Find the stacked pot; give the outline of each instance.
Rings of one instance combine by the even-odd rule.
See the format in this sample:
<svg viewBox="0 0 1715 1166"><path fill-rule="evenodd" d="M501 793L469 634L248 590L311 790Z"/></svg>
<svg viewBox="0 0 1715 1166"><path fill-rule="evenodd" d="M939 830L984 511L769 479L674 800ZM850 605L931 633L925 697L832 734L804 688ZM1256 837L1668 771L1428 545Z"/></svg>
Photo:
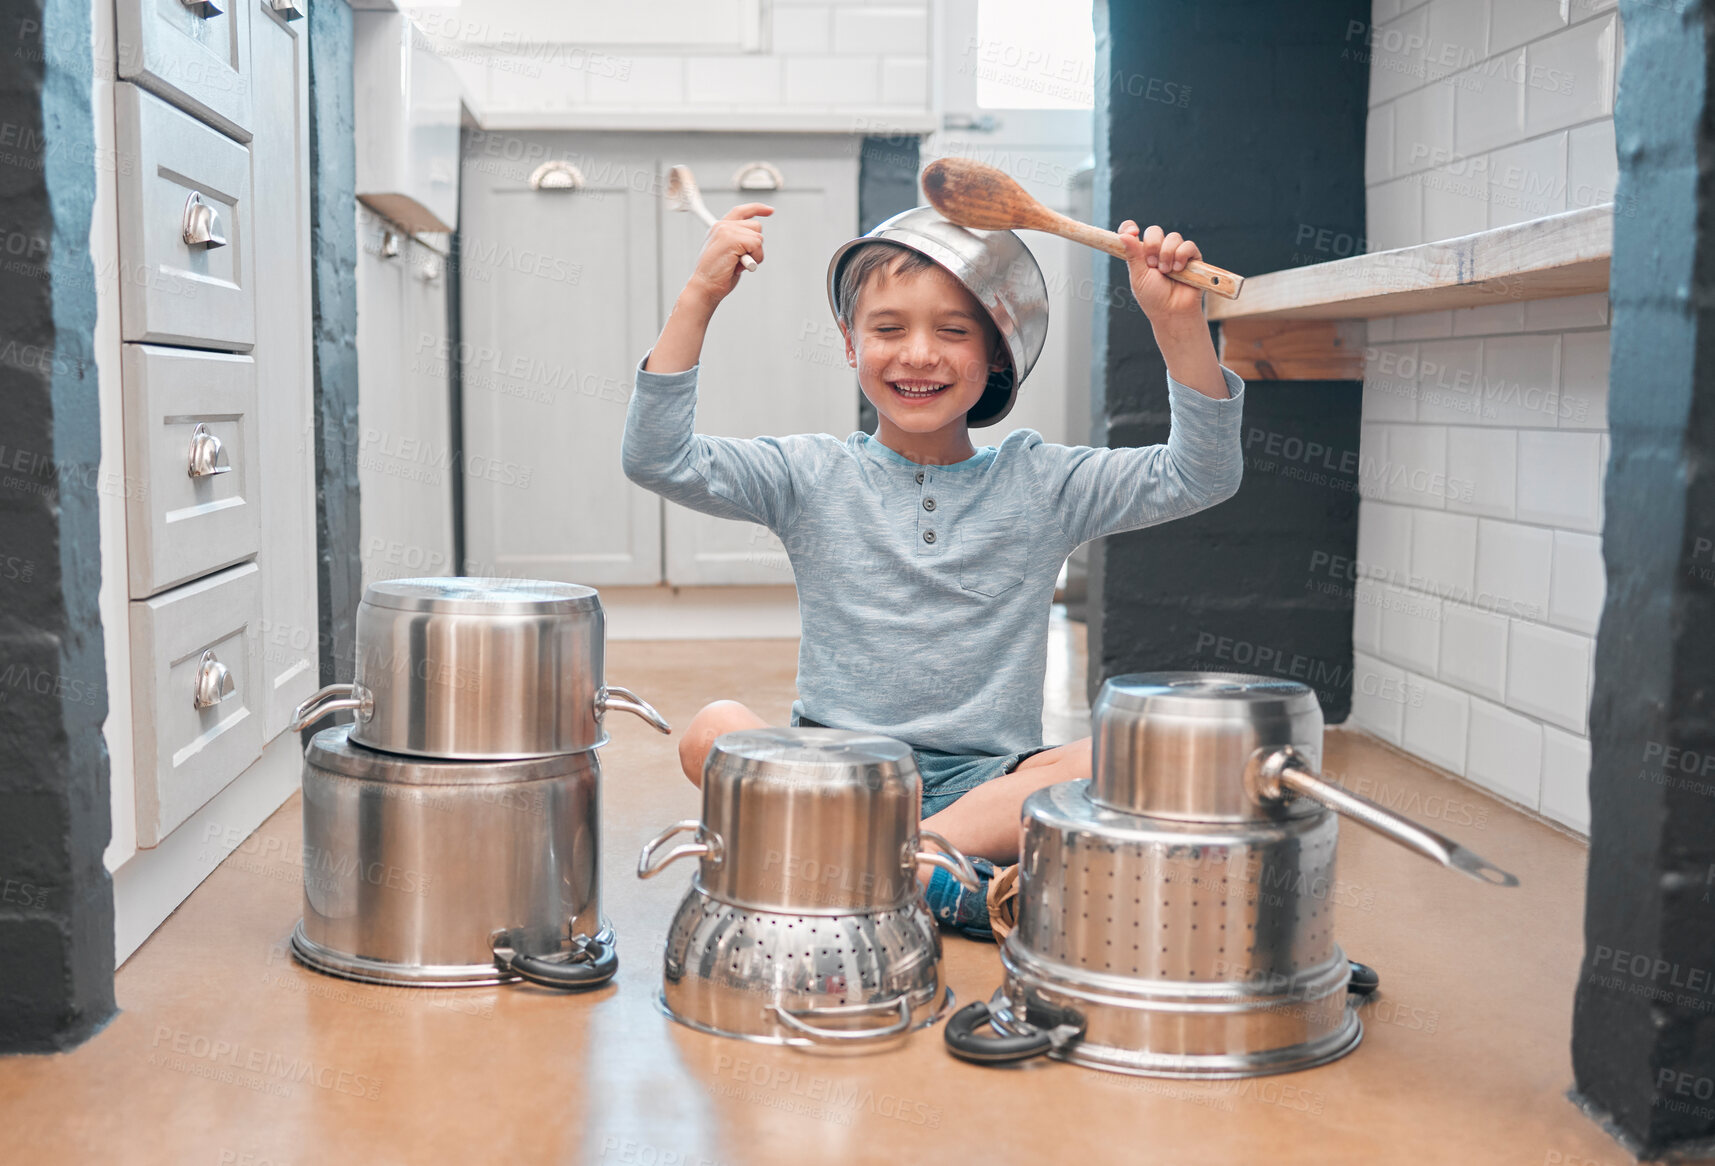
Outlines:
<svg viewBox="0 0 1715 1166"><path fill-rule="evenodd" d="M1493 885L1516 885L1516 879L1449 839L1319 777L1324 722L1315 691L1297 682L1236 674L1171 672L1122 676L1106 682L1092 710L1093 777L1041 789L1026 800L1017 925L1001 947L1006 979L993 1000L968 1006L947 1023L949 1051L972 1062L1008 1062L1041 1054L1106 1071L1169 1077L1243 1077L1308 1068L1340 1057L1358 1046L1363 1029L1352 999L1376 990L1375 973L1348 961L1335 936L1337 811L1445 866Z"/></svg>
<svg viewBox="0 0 1715 1166"><path fill-rule="evenodd" d="M891 737L829 729L771 728L730 733L717 738L704 767L701 817L673 824L643 847L638 876L650 878L679 858L699 858L698 870L668 929L660 1004L672 1018L701 1031L765 1043L852 1048L884 1043L940 1018L953 998L941 980L939 933L918 888L918 863L941 866L972 887L980 884L971 863L942 837L920 828L921 782L910 748ZM691 839L664 849L679 834Z"/></svg>
<svg viewBox="0 0 1715 1166"><path fill-rule="evenodd" d="M368 586L356 616L356 677L317 692L296 711L297 729L342 709L355 714L353 723L317 732L306 750L303 777L304 914L291 940L296 958L316 970L365 981L450 987L524 980L575 991L605 984L618 968L613 936L599 910L599 747L606 742L605 712L631 711L665 734L670 727L644 700L604 681L605 620L596 590L569 583L471 578L428 578L381 582Z"/></svg>

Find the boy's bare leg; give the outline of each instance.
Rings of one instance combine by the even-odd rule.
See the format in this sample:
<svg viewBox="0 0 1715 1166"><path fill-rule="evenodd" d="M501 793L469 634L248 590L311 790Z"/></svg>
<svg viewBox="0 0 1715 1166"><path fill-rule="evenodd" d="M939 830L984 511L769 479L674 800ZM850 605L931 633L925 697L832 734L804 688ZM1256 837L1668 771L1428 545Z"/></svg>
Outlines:
<svg viewBox="0 0 1715 1166"><path fill-rule="evenodd" d="M985 783L922 822L924 827L939 833L968 855L985 858L1001 865L1017 863L1022 845L1021 807L1024 800L1038 789L1061 782L1088 778L1091 773L1091 740L1086 738L1036 754L1024 760L1017 769ZM925 868L920 866L920 877L926 877Z"/></svg>
<svg viewBox="0 0 1715 1166"><path fill-rule="evenodd" d="M765 727L769 724L744 705L735 701L724 700L711 703L699 711L681 735L678 747L681 764L685 776L699 789L704 763L716 738L728 732Z"/></svg>

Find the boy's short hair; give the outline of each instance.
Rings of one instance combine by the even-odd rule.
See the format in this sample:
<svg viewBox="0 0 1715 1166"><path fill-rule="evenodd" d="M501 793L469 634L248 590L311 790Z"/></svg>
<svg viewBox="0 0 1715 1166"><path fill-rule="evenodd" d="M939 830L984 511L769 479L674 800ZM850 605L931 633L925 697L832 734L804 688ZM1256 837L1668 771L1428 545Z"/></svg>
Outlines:
<svg viewBox="0 0 1715 1166"><path fill-rule="evenodd" d="M836 319L848 329L852 329L859 292L880 273L903 276L939 266L933 259L913 248L889 241L877 240L853 248L841 264L834 294ZM999 356L1006 368L992 374L983 396L969 413L973 418L991 415L1002 409L1011 396L1012 376L1012 360L998 329L985 311L980 317L992 358Z"/></svg>
<svg viewBox="0 0 1715 1166"><path fill-rule="evenodd" d="M937 266L933 260L915 249L887 241L873 241L854 247L841 267L835 295L836 316L848 329L852 326L860 290L876 275L893 268L890 274L904 276Z"/></svg>

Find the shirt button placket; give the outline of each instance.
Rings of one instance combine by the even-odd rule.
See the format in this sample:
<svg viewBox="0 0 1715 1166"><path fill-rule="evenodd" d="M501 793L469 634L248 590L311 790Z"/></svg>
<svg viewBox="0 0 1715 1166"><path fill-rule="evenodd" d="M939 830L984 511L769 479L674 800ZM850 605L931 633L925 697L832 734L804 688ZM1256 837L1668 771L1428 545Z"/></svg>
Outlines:
<svg viewBox="0 0 1715 1166"><path fill-rule="evenodd" d="M937 553L937 532L930 524L933 520L928 516L936 510L936 503L933 497L924 497L921 502L920 521L921 545L919 549L921 553L933 555ZM915 481L927 491L928 476L926 471L921 469L915 472Z"/></svg>

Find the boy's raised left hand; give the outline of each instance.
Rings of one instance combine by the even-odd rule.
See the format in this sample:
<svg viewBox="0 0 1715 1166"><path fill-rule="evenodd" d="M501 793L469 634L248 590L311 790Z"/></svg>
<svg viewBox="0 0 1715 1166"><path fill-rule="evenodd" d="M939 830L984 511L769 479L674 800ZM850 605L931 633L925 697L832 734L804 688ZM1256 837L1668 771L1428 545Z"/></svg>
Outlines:
<svg viewBox="0 0 1715 1166"><path fill-rule="evenodd" d="M1201 258L1199 246L1175 232L1166 234L1160 226L1152 225L1141 232L1135 221L1127 219L1117 231L1125 241L1131 288L1139 305L1157 329L1192 321L1202 322L1202 289L1170 279L1165 272L1182 271L1189 262Z"/></svg>

